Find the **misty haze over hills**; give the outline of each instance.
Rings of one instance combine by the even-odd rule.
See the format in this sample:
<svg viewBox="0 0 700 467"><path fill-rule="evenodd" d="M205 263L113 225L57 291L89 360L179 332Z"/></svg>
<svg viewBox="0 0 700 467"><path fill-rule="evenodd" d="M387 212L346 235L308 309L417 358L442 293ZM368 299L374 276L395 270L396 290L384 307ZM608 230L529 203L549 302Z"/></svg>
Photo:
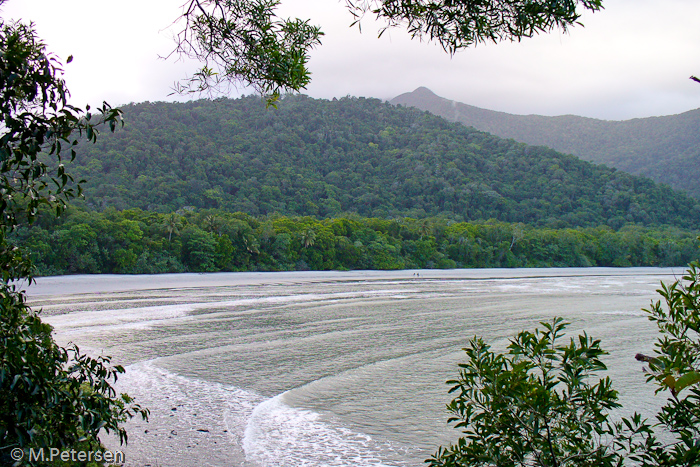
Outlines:
<svg viewBox="0 0 700 467"><path fill-rule="evenodd" d="M551 117L535 115L516 115L484 109L443 98L423 86L412 92L402 94L389 101L393 104L414 107L504 138L510 138L533 145L543 145L593 162L605 164L634 174L647 176L655 180L685 191L700 199L700 108L676 115L636 119L621 121L608 121L570 115Z"/></svg>

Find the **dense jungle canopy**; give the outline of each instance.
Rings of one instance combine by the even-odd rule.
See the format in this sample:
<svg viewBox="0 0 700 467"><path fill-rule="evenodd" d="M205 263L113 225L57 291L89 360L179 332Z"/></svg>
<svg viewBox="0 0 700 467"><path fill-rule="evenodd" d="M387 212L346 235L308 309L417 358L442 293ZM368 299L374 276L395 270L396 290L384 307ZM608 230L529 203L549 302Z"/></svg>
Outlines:
<svg viewBox="0 0 700 467"><path fill-rule="evenodd" d="M253 215L280 214L331 217L350 212L364 216L386 218L439 216L459 221L494 219L550 227L587 227L605 225L617 229L626 224L665 225L692 228L700 224L700 203L687 195L644 178L580 160L544 147L533 147L468 128L418 110L392 106L379 100L349 97L333 101L313 99L300 95L283 97L276 109L267 109L259 97L194 101L186 103L142 103L123 106L127 121L123 130L105 135L94 145L80 146L77 161L67 169L78 179L85 179L85 207L96 210L137 208L164 213L185 209L222 209L229 212L241 211Z"/></svg>

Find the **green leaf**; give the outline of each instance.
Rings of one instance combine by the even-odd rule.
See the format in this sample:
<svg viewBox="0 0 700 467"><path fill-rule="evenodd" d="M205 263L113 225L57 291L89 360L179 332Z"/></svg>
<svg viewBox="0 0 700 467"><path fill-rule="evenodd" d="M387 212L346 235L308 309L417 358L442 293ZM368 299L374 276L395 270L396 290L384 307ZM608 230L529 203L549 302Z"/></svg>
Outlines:
<svg viewBox="0 0 700 467"><path fill-rule="evenodd" d="M691 371L683 375L676 380L673 389L675 389L675 393L677 394L685 388L691 385L696 384L700 382L700 372Z"/></svg>

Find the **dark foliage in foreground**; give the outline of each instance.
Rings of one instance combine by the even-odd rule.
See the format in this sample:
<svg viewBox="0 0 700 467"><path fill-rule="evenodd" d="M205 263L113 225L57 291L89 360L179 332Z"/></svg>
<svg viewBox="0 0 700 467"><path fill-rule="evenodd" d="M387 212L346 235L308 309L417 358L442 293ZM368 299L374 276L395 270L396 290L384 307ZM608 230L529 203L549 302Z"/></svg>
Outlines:
<svg viewBox="0 0 700 467"><path fill-rule="evenodd" d="M31 449L101 449L99 434L114 432L123 443L127 437L123 422L137 414L147 417L148 411L136 405L127 395L117 395L112 385L124 368L111 365L108 357L93 358L80 353L77 347L62 348L53 339L50 326L42 322L37 313L27 306L25 293L19 288L32 280L32 266L27 256L6 240L21 225L31 224L43 206L53 215L63 212L69 199L81 191L70 186L71 177L60 162L75 155L73 149L81 137L93 142L97 134L96 125L108 123L113 130L121 114L106 104L93 115L66 104L68 92L62 79L58 60L47 52L31 26L19 23L5 23L0 20L0 353L0 465L56 465L43 459L30 456Z"/></svg>
<svg viewBox="0 0 700 467"><path fill-rule="evenodd" d="M480 338L473 338L465 349L467 362L459 364L459 378L448 382L455 397L447 407L461 436L456 443L439 449L434 456L426 461L431 467L477 466L488 467L514 466L521 467L619 467L625 465L645 467L678 466L697 466L700 462L700 386L700 325L700 265L694 261L680 281L663 285L658 291L664 301L653 302L647 311L649 319L657 324L659 332L654 356L637 355L637 359L648 363L647 381L656 385L658 397L668 397L653 419L644 419L637 413L616 421L610 412L624 413L610 379L600 374L607 369L601 358L607 354L597 341L585 334L561 342L566 324L560 318L541 323L544 330L522 331L512 339L505 353L496 353Z"/></svg>

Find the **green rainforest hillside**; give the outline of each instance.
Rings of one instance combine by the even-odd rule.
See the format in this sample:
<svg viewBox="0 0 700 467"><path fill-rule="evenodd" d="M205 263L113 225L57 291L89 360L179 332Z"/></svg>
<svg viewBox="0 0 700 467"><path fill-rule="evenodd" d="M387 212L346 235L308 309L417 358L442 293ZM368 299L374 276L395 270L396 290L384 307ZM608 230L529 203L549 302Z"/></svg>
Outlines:
<svg viewBox="0 0 700 467"><path fill-rule="evenodd" d="M25 246L40 274L332 269L389 269L412 268L581 266L678 266L696 258L700 210L697 200L655 182L547 149L505 140L423 112L368 99L315 100L304 96L283 97L277 109L266 109L259 96L180 103L146 103L124 106L126 125L114 134L103 133L96 144L78 148L78 157L69 169L77 179L85 179L85 196L58 219L42 214L34 225L21 227L12 234L14 243Z"/></svg>
<svg viewBox="0 0 700 467"><path fill-rule="evenodd" d="M400 108L375 99L351 98L330 101L287 95L276 109L266 109L258 96L235 99L203 100L185 103L144 103L125 106L126 126L114 134L104 133L95 145L84 145L72 170L77 179L86 178L86 208L98 210L136 208L159 212L215 208L257 215L273 213L327 217L349 212L378 218L440 216L460 221L494 219L542 226L567 227L608 225L616 229L627 223L650 225L666 224L693 228L700 224L700 207L697 200L646 179L586 162L544 147L534 147L493 136L414 109Z"/></svg>
<svg viewBox="0 0 700 467"><path fill-rule="evenodd" d="M685 191L700 200L700 109L670 116L641 118L623 121L608 121L570 115L551 117L536 115L516 115L483 109L443 98L423 87L393 98L391 103L414 107L462 124L503 137L531 144L548 146L562 152L575 155L585 160L601 163L635 174L647 176L655 180Z"/></svg>

